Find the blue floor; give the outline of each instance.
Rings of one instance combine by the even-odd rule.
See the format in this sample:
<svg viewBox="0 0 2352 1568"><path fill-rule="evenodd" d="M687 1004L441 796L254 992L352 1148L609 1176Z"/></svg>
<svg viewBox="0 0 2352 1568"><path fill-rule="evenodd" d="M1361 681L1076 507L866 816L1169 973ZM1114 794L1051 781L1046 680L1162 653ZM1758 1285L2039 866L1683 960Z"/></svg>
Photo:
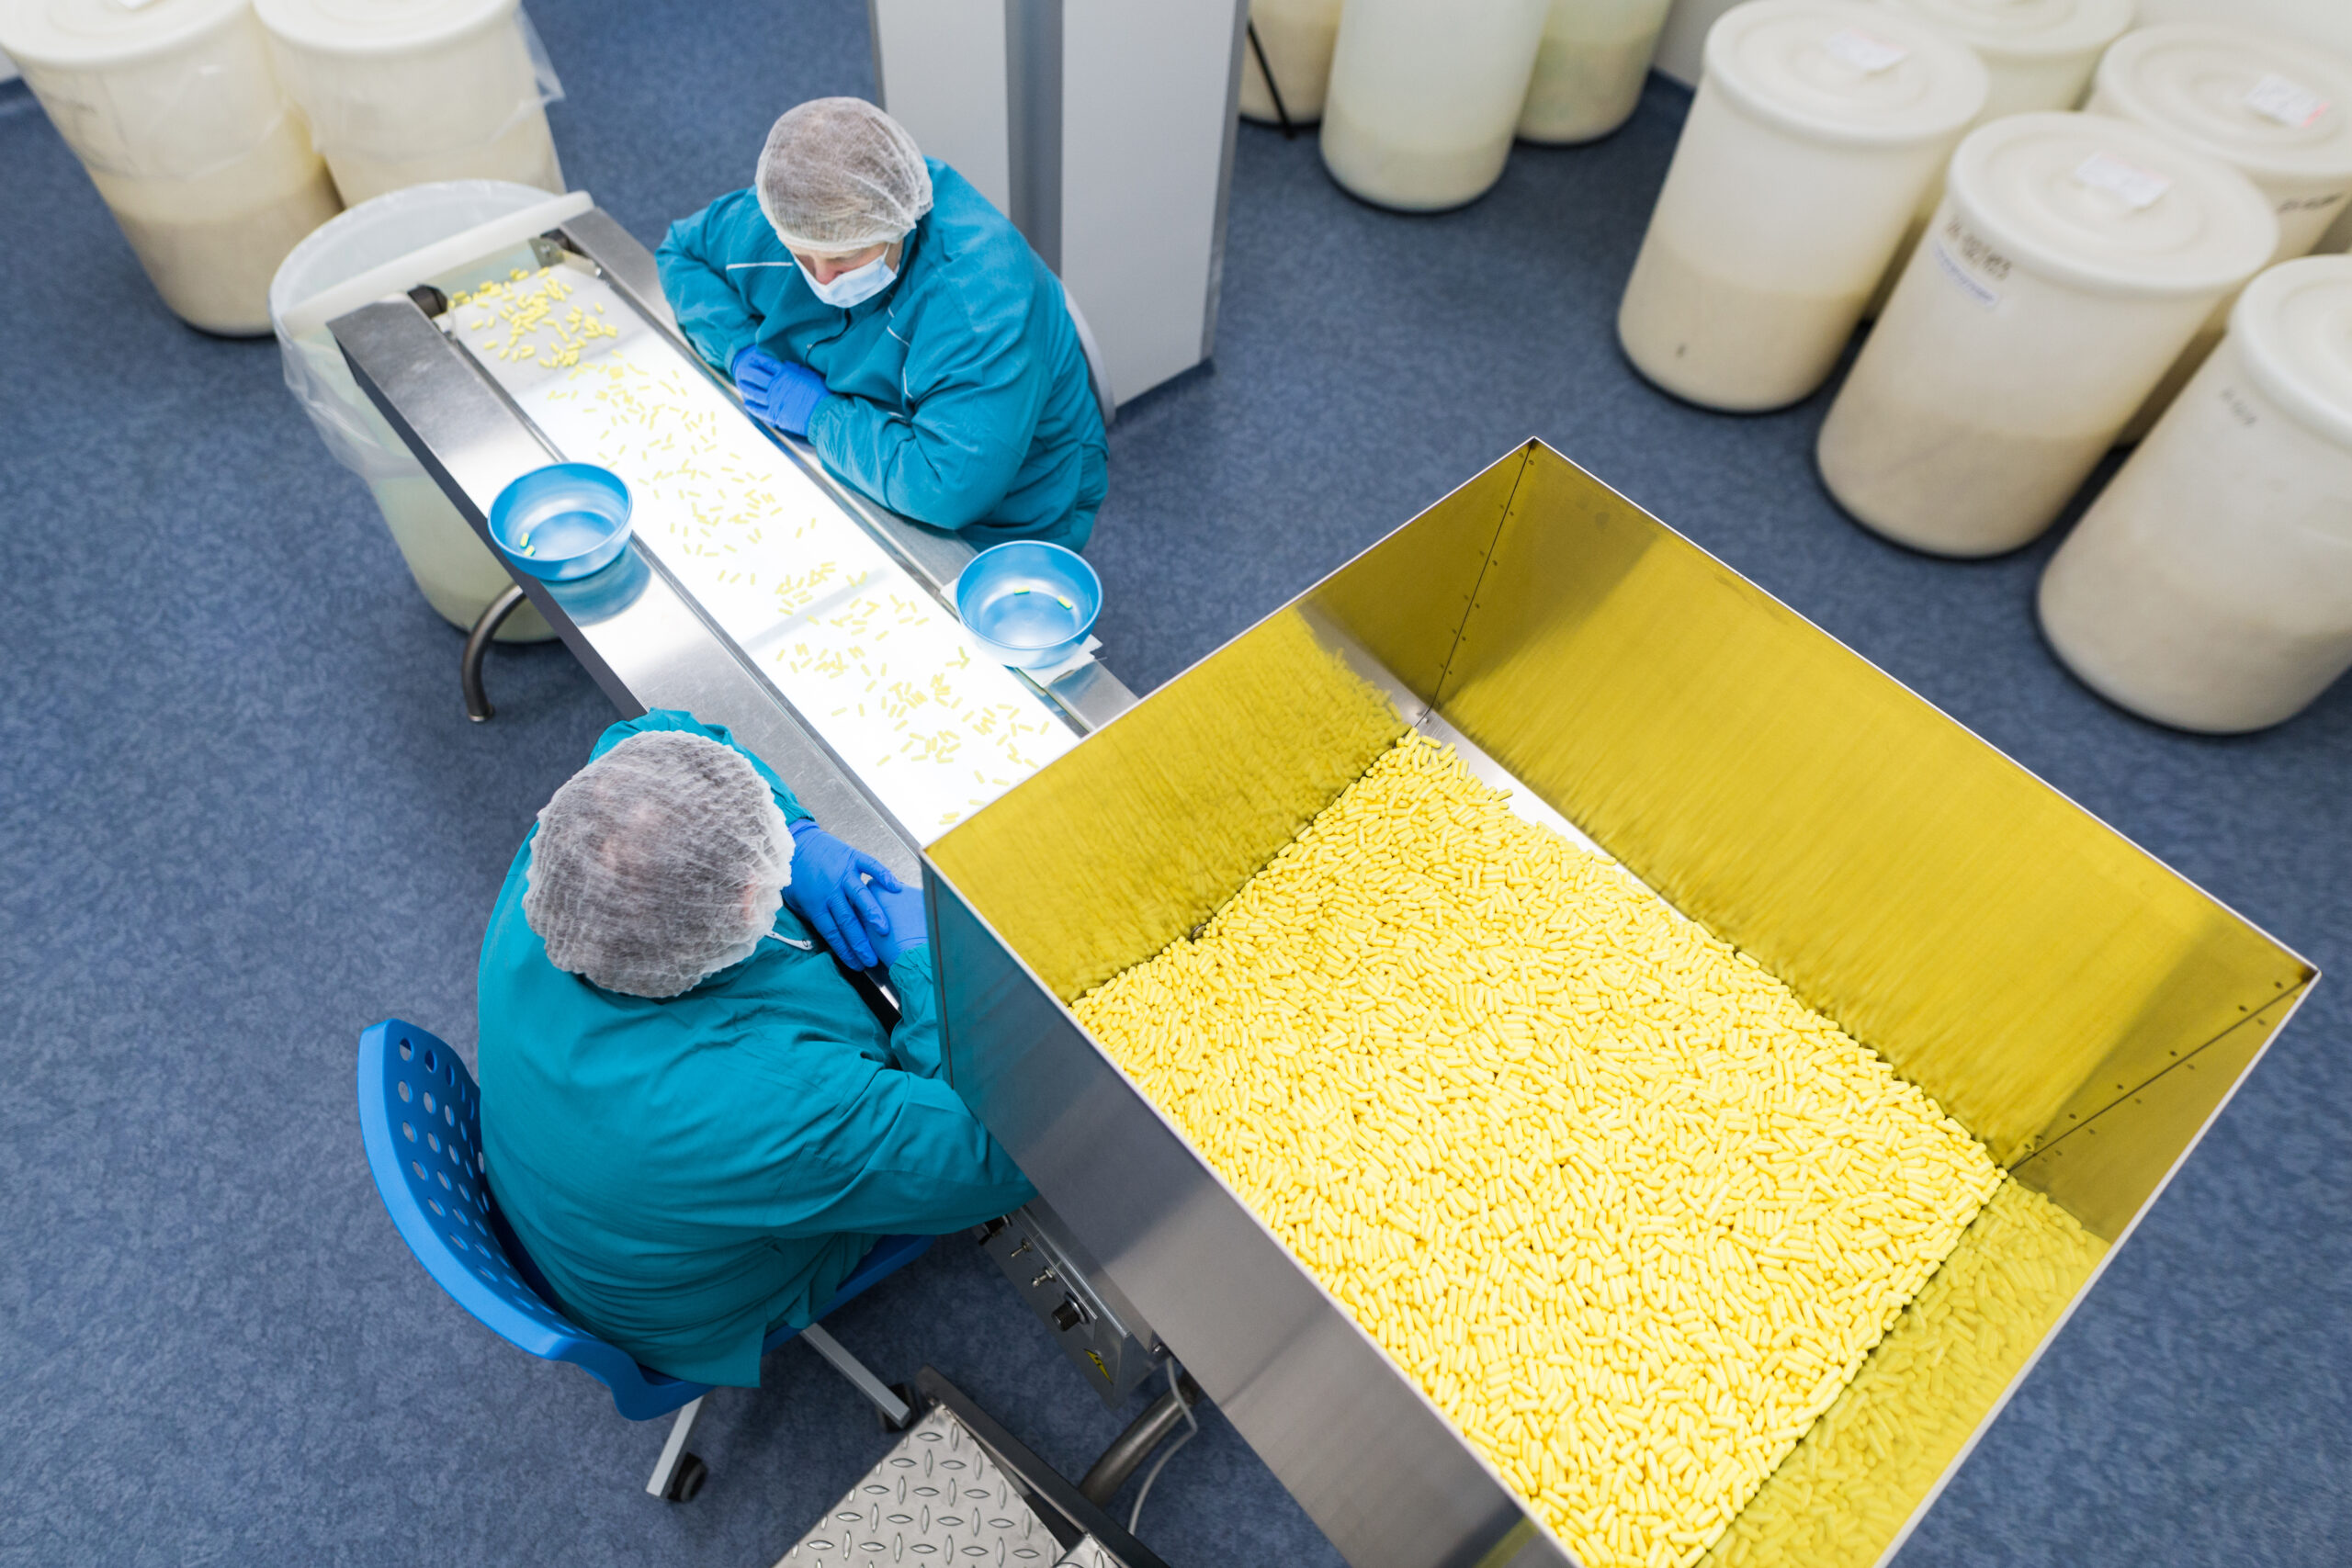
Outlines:
<svg viewBox="0 0 2352 1568"><path fill-rule="evenodd" d="M281 387L274 345L202 339L164 313L81 173L19 88L0 96L0 1563L767 1564L881 1451L870 1417L806 1349L786 1350L758 1393L721 1396L697 1439L716 1475L692 1506L664 1507L638 1491L662 1434L621 1421L589 1381L494 1343L436 1294L394 1237L361 1165L350 1083L356 1033L396 1011L471 1046L473 953L499 878L531 816L612 716L560 648L494 654L495 724L469 727L454 689L458 637L414 594L360 486L329 459ZM1105 658L1139 690L1159 683L1529 435L1541 435L1771 590L2322 965L2352 975L2352 685L2276 733L2221 742L2161 732L2101 705L2056 669L2035 637L2029 594L2048 547L1964 567L1903 554L1839 519L1808 460L1824 400L1768 418L1712 416L1647 390L1615 354L1610 321L1686 100L1657 84L1632 126L1594 149L1520 149L1497 191L1464 213L1407 220L1351 203L1322 175L1312 141L1247 129L1239 140L1216 365L1128 407L1113 435L1113 489L1091 554L1106 580ZM1902 1555L1905 1565L2219 1563L2264 1568L2352 1561L2352 987L2323 983ZM872 88L864 6L852 0L536 0L532 10L571 95L553 113L568 174L641 237L745 178L772 115L803 96ZM839 1337L894 1379L933 1362L1073 1474L1114 1430L992 1269L954 1242L840 1315ZM1332 1551L1229 1429L1216 1419L1155 1490L1143 1533L1177 1565L1336 1562Z"/></svg>

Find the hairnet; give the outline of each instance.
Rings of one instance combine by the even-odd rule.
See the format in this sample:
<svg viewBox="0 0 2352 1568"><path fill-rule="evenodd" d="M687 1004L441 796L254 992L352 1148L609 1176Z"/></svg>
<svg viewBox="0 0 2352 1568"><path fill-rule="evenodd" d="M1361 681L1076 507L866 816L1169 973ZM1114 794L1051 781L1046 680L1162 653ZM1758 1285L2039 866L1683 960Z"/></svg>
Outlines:
<svg viewBox="0 0 2352 1568"><path fill-rule="evenodd" d="M933 206L932 182L921 151L909 132L876 106L855 97L826 97L804 102L784 114L773 127L761 155L755 184L760 208L788 248L824 254L844 254L902 238Z"/></svg>
<svg viewBox="0 0 2352 1568"><path fill-rule="evenodd" d="M766 784L746 757L707 738L681 732L652 732L629 737L566 782L539 814L523 901L524 914L555 964L610 990L653 998L679 995L713 972L748 956L773 925L790 871L793 839Z"/></svg>

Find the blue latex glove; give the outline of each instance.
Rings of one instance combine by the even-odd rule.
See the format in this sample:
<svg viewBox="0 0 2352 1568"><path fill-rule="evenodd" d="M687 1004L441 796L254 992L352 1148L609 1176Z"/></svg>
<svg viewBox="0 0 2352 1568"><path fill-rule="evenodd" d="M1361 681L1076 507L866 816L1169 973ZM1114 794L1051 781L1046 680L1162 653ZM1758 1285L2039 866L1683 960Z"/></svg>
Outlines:
<svg viewBox="0 0 2352 1568"><path fill-rule="evenodd" d="M853 969L873 969L881 959L877 949L888 943L892 925L876 894L902 892L901 883L884 865L820 829L814 821L804 818L791 824L795 843L790 883L784 891L785 900L835 955Z"/></svg>
<svg viewBox="0 0 2352 1568"><path fill-rule="evenodd" d="M925 907L921 888L910 886L889 890L869 889L880 905L890 927L888 935L876 943L883 964L894 963L907 953L927 945L928 933Z"/></svg>
<svg viewBox="0 0 2352 1568"><path fill-rule="evenodd" d="M737 353L729 370L749 412L775 427L796 436L805 436L809 417L829 391L821 377L803 365L784 362L753 344Z"/></svg>

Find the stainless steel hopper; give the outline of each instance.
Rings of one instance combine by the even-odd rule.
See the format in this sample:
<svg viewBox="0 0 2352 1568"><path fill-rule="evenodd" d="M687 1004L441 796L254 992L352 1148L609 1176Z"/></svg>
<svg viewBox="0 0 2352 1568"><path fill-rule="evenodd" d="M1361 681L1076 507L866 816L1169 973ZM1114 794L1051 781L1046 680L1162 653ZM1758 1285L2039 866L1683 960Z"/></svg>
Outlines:
<svg viewBox="0 0 2352 1568"><path fill-rule="evenodd" d="M2306 964L1799 616L1544 446L1529 443L932 845L928 856L952 1077L1137 1317L1185 1364L1350 1561L1363 1568L1567 1562L1571 1555L1128 1081L1066 1010L1069 1001L1199 924L1409 725L1449 728L1680 908L1759 959L1963 1121L2016 1175L2113 1243L2127 1234L2317 976ZM1810 1511L1811 1536L1860 1563L1892 1551L2080 1295L2058 1294L1997 1386L1954 1398L1948 1451L1864 1484L1774 1501ZM1928 1378L1905 1358L1864 1375Z"/></svg>

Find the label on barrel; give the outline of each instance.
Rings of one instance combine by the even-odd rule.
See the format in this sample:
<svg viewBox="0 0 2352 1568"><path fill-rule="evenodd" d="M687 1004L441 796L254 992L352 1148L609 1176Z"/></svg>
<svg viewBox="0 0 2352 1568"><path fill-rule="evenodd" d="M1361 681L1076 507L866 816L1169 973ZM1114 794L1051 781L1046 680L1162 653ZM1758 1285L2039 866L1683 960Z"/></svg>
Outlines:
<svg viewBox="0 0 2352 1568"><path fill-rule="evenodd" d="M2006 280L2012 269L2011 260L1954 217L1951 216L1930 239L1930 249L1940 272L1965 295L1988 310L1997 305L2002 294L1996 285Z"/></svg>
<svg viewBox="0 0 2352 1568"><path fill-rule="evenodd" d="M2265 74L2246 95L2244 101L2249 108L2280 124L2299 130L2309 126L2325 113L2329 106L2318 94L2298 83L2276 74Z"/></svg>
<svg viewBox="0 0 2352 1568"><path fill-rule="evenodd" d="M2074 170L2074 177L2082 185L2113 195L2135 210L2146 209L2165 195L2172 182L2168 177L2102 150L2095 152Z"/></svg>
<svg viewBox="0 0 2352 1568"><path fill-rule="evenodd" d="M1842 29L1827 36L1823 41L1824 50L1839 62L1866 73L1874 73L1891 67L1907 57L1908 50L1854 29Z"/></svg>

